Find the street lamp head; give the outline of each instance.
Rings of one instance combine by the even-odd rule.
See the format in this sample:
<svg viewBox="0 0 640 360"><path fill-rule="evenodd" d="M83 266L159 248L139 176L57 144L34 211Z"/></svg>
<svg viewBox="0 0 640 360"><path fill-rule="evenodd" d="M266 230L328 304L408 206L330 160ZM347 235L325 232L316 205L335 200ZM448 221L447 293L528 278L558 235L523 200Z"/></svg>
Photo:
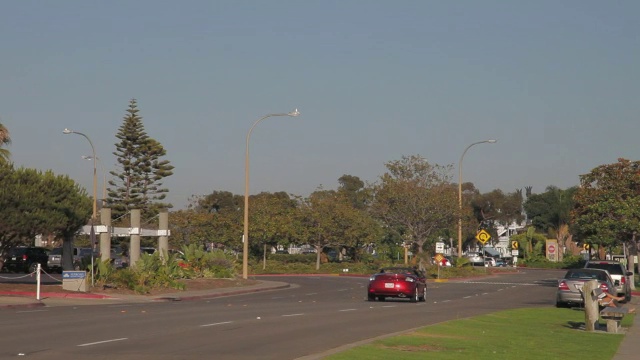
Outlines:
<svg viewBox="0 0 640 360"><path fill-rule="evenodd" d="M495 143L498 141L495 139L491 139L486 141L488 143Z"/></svg>
<svg viewBox="0 0 640 360"><path fill-rule="evenodd" d="M63 131L64 134L69 134L73 133L73 131L67 128L66 127Z"/></svg>
<svg viewBox="0 0 640 360"><path fill-rule="evenodd" d="M297 108L295 109L294 110L294 111L288 113L287 115L290 116L295 117L300 115L300 113Z"/></svg>

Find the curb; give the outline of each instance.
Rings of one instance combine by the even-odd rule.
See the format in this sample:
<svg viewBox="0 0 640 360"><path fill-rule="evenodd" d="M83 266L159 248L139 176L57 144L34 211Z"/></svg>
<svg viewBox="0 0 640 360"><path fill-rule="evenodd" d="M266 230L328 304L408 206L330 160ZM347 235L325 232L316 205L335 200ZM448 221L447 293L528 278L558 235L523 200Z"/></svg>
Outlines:
<svg viewBox="0 0 640 360"><path fill-rule="evenodd" d="M104 299L113 298L110 296L101 294L83 293L77 293L79 294L71 293L65 293L45 292L41 292L40 295L41 298L65 298ZM8 291L0 292L0 296L7 296L30 297L35 297L38 293L34 292Z"/></svg>
<svg viewBox="0 0 640 360"><path fill-rule="evenodd" d="M230 288L219 290L212 290L208 293L204 293L196 295L146 297L140 294L139 299L128 299L134 302L140 299L150 302L160 302L183 301L209 299L236 295L252 293L264 291L284 289L291 287L289 283L279 283L282 285L272 286L260 286L256 288L231 290L235 288ZM47 306L42 300L47 298L70 299L108 299L128 301L122 298L100 294L89 294L83 293L79 294L69 293L41 293L41 300L33 299L33 302L27 302L20 304L0 304L0 309L21 308L30 308L34 307ZM37 292L1 291L0 296L5 296L23 299L26 297L35 298Z"/></svg>

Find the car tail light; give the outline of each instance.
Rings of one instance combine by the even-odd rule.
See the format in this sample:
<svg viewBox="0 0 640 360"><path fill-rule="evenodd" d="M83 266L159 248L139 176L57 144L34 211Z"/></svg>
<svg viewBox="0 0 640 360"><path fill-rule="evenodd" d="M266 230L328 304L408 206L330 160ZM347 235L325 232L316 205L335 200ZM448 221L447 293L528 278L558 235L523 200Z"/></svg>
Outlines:
<svg viewBox="0 0 640 360"><path fill-rule="evenodd" d="M624 276L622 276L620 280L620 284L625 285L626 283L626 277Z"/></svg>
<svg viewBox="0 0 640 360"><path fill-rule="evenodd" d="M28 257L26 254L22 256L22 260L25 261L29 258Z"/></svg>
<svg viewBox="0 0 640 360"><path fill-rule="evenodd" d="M604 284L604 283L600 285L600 289L601 289L606 292L608 292L609 288L608 288L607 284Z"/></svg>
<svg viewBox="0 0 640 360"><path fill-rule="evenodd" d="M558 289L561 290L566 291L570 291L569 287L568 286L565 281L561 281L558 286Z"/></svg>

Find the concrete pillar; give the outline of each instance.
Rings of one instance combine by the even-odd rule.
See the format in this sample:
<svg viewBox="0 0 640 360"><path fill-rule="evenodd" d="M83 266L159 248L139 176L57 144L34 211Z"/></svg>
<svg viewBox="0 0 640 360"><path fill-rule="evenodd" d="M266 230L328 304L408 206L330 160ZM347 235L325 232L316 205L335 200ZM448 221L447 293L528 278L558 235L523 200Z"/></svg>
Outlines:
<svg viewBox="0 0 640 360"><path fill-rule="evenodd" d="M159 226L158 228L161 235L158 239L158 250L160 254L160 257L164 259L164 255L168 255L169 244L168 246L168 211L165 209L159 213Z"/></svg>
<svg viewBox="0 0 640 360"><path fill-rule="evenodd" d="M599 309L597 296L594 295L594 290L598 287L598 283L595 279L585 282L582 290L583 292L585 312L585 331L590 332L597 330L597 324L599 320Z"/></svg>
<svg viewBox="0 0 640 360"><path fill-rule="evenodd" d="M139 260L140 256L140 244L141 222L141 209L134 209L130 211L131 219L131 227L130 246L129 250L130 264L131 267L135 267L135 263Z"/></svg>
<svg viewBox="0 0 640 360"><path fill-rule="evenodd" d="M106 232L100 232L100 247L101 259L104 263L104 261L110 260L111 240L111 209L103 207L100 211L100 216L101 224L106 227Z"/></svg>

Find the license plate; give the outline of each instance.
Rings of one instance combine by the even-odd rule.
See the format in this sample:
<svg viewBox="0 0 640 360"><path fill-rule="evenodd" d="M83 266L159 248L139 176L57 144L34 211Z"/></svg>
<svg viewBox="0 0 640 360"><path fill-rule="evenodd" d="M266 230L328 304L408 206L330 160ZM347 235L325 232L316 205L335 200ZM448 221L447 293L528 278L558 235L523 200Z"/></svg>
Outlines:
<svg viewBox="0 0 640 360"><path fill-rule="evenodd" d="M394 283L385 283L385 288L394 288Z"/></svg>
<svg viewBox="0 0 640 360"><path fill-rule="evenodd" d="M15 261L16 259L16 257L12 257L12 260Z"/></svg>

